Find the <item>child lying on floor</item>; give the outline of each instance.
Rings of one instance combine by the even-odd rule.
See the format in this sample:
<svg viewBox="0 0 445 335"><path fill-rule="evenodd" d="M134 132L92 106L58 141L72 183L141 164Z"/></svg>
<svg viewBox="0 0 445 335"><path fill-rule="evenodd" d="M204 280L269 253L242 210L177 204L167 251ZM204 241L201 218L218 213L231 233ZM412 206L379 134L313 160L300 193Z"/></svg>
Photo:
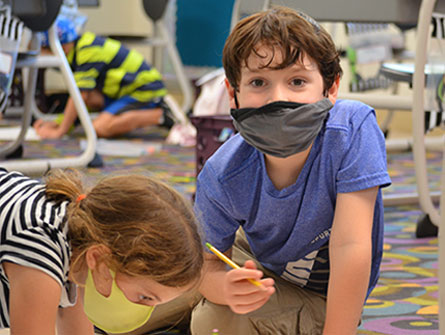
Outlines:
<svg viewBox="0 0 445 335"><path fill-rule="evenodd" d="M99 112L98 117L93 120L94 129L99 137L113 137L127 133L135 129L153 125L159 125L170 128L174 123L171 113L163 99L167 92L159 72L148 64L139 52L127 48L118 41L113 39L100 37L91 32L86 32L79 36L74 25L69 19L60 16L55 23L61 44L74 75L74 79L81 92L82 98L90 110ZM73 99L69 98L65 108L63 118L56 121L37 120L33 125L37 132L42 138L60 138L69 131L77 118L77 112ZM43 43L44 48L48 46L48 37L46 33Z"/></svg>

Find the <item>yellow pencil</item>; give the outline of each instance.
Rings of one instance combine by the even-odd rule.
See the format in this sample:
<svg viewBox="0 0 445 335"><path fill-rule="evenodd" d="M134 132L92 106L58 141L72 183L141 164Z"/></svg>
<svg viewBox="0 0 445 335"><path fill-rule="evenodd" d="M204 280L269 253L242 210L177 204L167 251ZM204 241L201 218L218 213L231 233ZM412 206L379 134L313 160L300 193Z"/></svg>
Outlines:
<svg viewBox="0 0 445 335"><path fill-rule="evenodd" d="M227 264L234 269L239 269L240 267L239 265L234 262L224 254L210 244L211 243L206 242L206 246L219 258ZM259 281L252 279L249 278L248 281L257 286L261 288L266 289Z"/></svg>

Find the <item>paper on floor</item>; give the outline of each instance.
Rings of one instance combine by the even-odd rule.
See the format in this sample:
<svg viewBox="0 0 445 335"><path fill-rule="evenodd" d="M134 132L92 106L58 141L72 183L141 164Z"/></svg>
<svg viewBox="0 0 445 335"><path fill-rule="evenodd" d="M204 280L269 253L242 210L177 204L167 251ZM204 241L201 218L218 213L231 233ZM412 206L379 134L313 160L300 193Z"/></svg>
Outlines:
<svg viewBox="0 0 445 335"><path fill-rule="evenodd" d="M21 130L21 126L16 126L12 127L0 127L0 140L12 140L10 141L17 139ZM41 139L39 135L35 132L34 128L30 127L29 127L25 136L25 140L28 141L40 141Z"/></svg>
<svg viewBox="0 0 445 335"><path fill-rule="evenodd" d="M115 156L126 157L138 157L152 154L161 150L162 148L162 143L146 142L138 142L126 140L118 140L98 139L97 145L96 152L101 155ZM81 140L80 145L83 151L85 149L87 144L86 140Z"/></svg>

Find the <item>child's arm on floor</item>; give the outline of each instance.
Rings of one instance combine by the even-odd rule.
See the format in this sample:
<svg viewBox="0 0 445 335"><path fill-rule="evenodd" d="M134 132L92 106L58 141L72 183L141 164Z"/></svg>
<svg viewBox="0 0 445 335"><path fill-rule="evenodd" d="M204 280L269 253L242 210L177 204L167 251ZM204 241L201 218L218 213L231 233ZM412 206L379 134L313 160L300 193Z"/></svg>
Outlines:
<svg viewBox="0 0 445 335"><path fill-rule="evenodd" d="M61 123L59 124L53 121L38 120L34 123L34 127L37 133L41 138L50 139L55 139L60 138L68 132L74 123L77 118L77 111L73 99L69 96L64 112L63 118ZM88 91L82 91L81 94L83 100L86 101L88 96Z"/></svg>
<svg viewBox="0 0 445 335"><path fill-rule="evenodd" d="M56 324L57 312L61 294L61 287L52 277L39 270L15 264L8 262L4 262L3 265L10 284L10 295L9 299L10 305L10 324L11 334L42 335L40 334L52 335L56 335Z"/></svg>
<svg viewBox="0 0 445 335"><path fill-rule="evenodd" d="M328 290L326 318L323 335L348 335L356 334L369 284L372 254L372 230L374 210L378 188L370 188L362 191L338 194L329 248L330 256L330 277Z"/></svg>

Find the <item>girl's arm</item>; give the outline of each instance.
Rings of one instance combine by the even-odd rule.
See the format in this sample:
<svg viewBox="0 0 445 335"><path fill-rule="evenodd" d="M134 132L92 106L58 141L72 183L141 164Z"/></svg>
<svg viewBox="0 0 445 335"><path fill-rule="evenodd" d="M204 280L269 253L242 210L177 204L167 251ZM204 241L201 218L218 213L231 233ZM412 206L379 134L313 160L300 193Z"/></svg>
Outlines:
<svg viewBox="0 0 445 335"><path fill-rule="evenodd" d="M323 335L349 335L356 334L369 284L372 254L372 231L374 210L378 187L356 192L338 194L329 247L330 257L330 277L328 289L326 317Z"/></svg>
<svg viewBox="0 0 445 335"><path fill-rule="evenodd" d="M57 281L42 271L8 262L4 262L3 266L10 283L10 295L9 299L10 309L10 327L12 335L16 334L39 335L43 334L52 335L56 335L56 324L57 312L61 294L61 287Z"/></svg>
<svg viewBox="0 0 445 335"><path fill-rule="evenodd" d="M94 335L94 328L92 324L85 315L83 307L83 300L84 288L78 288L78 296L76 305L72 307L68 308L59 308L59 316L57 322L57 335L75 335L79 334L86 335Z"/></svg>

